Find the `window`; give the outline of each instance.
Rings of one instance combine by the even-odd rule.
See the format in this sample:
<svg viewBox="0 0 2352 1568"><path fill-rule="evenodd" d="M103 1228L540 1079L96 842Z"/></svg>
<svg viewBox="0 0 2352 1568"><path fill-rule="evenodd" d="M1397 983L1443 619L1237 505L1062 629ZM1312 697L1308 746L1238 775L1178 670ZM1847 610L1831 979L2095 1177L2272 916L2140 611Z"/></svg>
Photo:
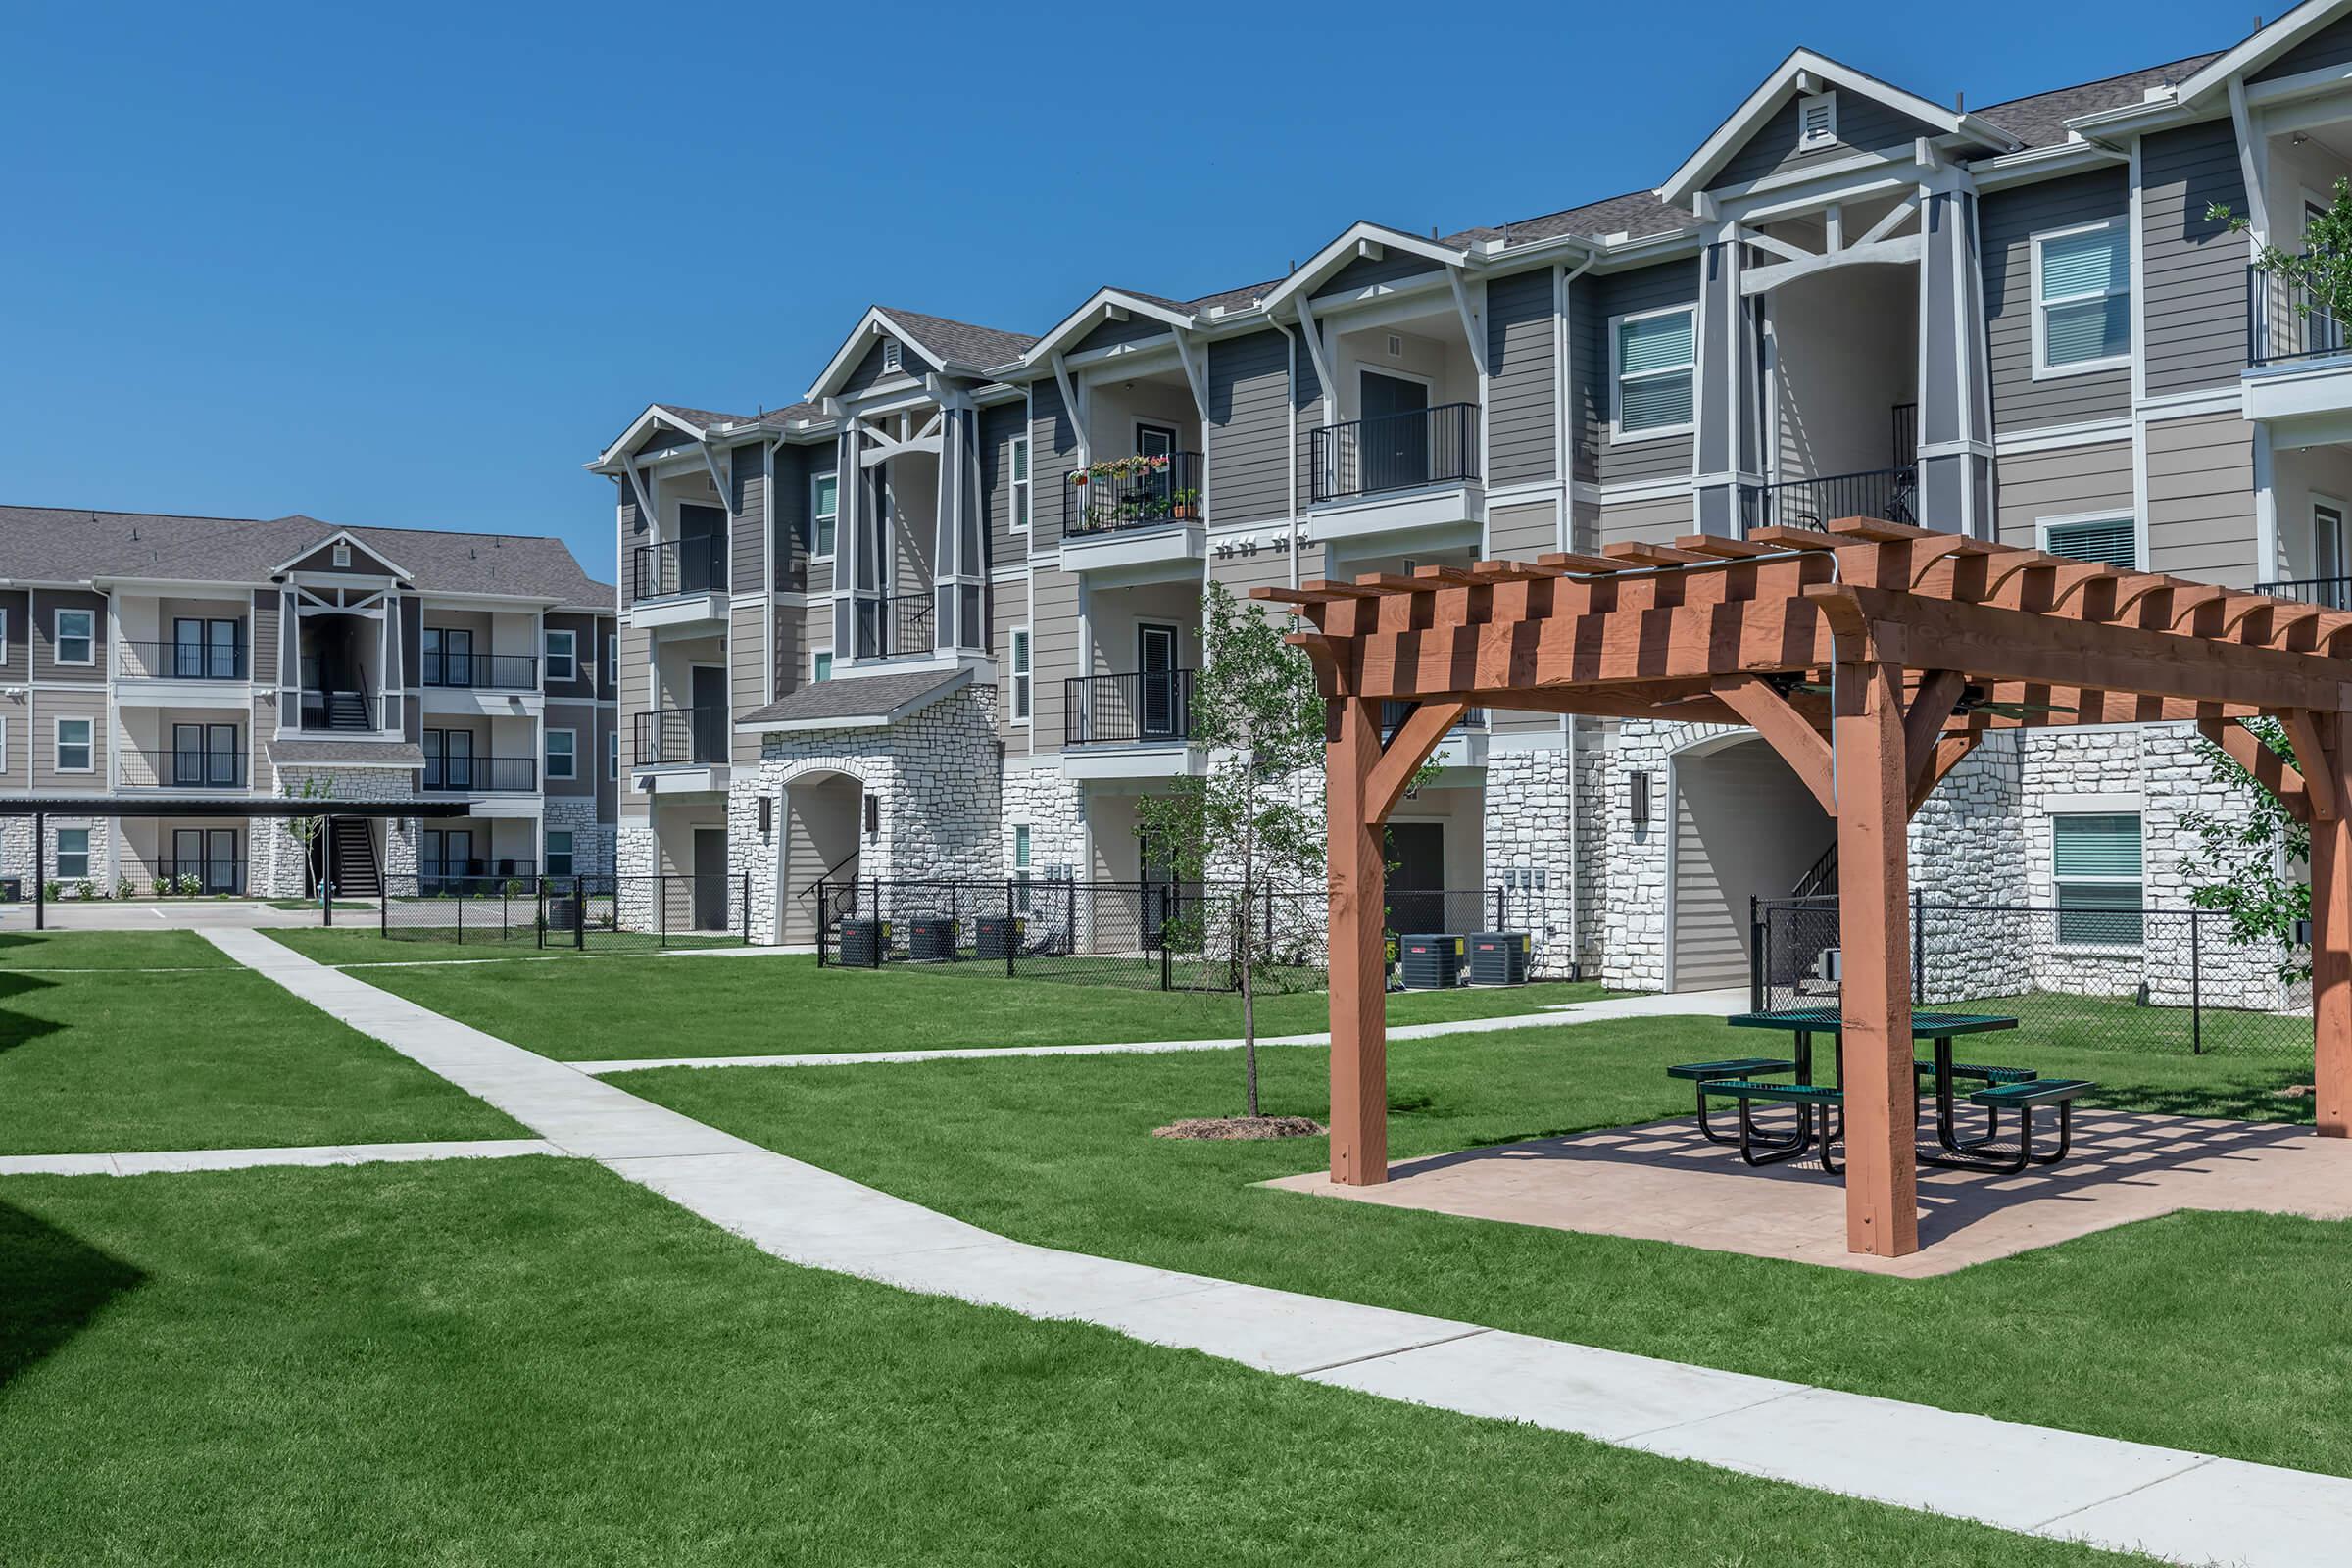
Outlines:
<svg viewBox="0 0 2352 1568"><path fill-rule="evenodd" d="M1030 444L1028 435L1011 437L1008 466L1011 495L1011 528L1015 531L1027 531L1031 521Z"/></svg>
<svg viewBox="0 0 2352 1568"><path fill-rule="evenodd" d="M617 637L611 635L609 628L607 645L608 653L608 684L614 695L618 695L618 662L619 645Z"/></svg>
<svg viewBox="0 0 2352 1568"><path fill-rule="evenodd" d="M2141 820L2137 813L2054 814L2053 819L2053 862L2058 907L2058 939L2063 945L2136 946L2142 941Z"/></svg>
<svg viewBox="0 0 2352 1568"><path fill-rule="evenodd" d="M575 733L568 729L548 729L545 734L546 775L549 780L570 780L576 778Z"/></svg>
<svg viewBox="0 0 2352 1568"><path fill-rule="evenodd" d="M1837 99L1834 91L1802 96L1797 103L1797 148L1801 151L1815 150L1835 145L1837 141Z"/></svg>
<svg viewBox="0 0 2352 1568"><path fill-rule="evenodd" d="M94 661L95 612L88 610L61 610L55 612L55 660L60 664L92 664Z"/></svg>
<svg viewBox="0 0 2352 1568"><path fill-rule="evenodd" d="M339 568L348 568L352 563L352 554L350 546L347 542L337 542L332 546L331 559L333 566Z"/></svg>
<svg viewBox="0 0 2352 1568"><path fill-rule="evenodd" d="M0 713L0 773L5 773L9 767L8 747L8 728L6 715Z"/></svg>
<svg viewBox="0 0 2352 1568"><path fill-rule="evenodd" d="M2046 520L2042 523L2042 549L2049 553L2079 561L2103 563L2127 570L2137 570L2137 548L2135 519L2128 517Z"/></svg>
<svg viewBox="0 0 2352 1568"><path fill-rule="evenodd" d="M902 369L902 351L900 342L894 338L884 337L881 344L882 369L885 373L899 373Z"/></svg>
<svg viewBox="0 0 2352 1568"><path fill-rule="evenodd" d="M1617 440L1681 433L1691 428L1694 379L1695 311L1690 306L1615 318L1610 325L1613 386L1612 438Z"/></svg>
<svg viewBox="0 0 2352 1568"><path fill-rule="evenodd" d="M233 787L240 783L238 731L234 724L173 724L172 729L172 783L181 786L206 787Z"/></svg>
<svg viewBox="0 0 2352 1568"><path fill-rule="evenodd" d="M573 874L573 835L571 831L549 829L546 834L545 858L545 874L558 877L567 877Z"/></svg>
<svg viewBox="0 0 2352 1568"><path fill-rule="evenodd" d="M56 838L55 873L58 880L73 880L87 879L90 871L90 829L83 828L59 828Z"/></svg>
<svg viewBox="0 0 2352 1568"><path fill-rule="evenodd" d="M2033 257L2034 375L2067 374L2127 364L2131 352L2129 228L2122 219L2033 236Z"/></svg>
<svg viewBox="0 0 2352 1568"><path fill-rule="evenodd" d="M60 717L55 722L56 770L60 772L89 772L93 770L93 719L86 717Z"/></svg>
<svg viewBox="0 0 2352 1568"><path fill-rule="evenodd" d="M7 610L0 606L0 665L5 665L9 661Z"/></svg>
<svg viewBox="0 0 2352 1568"><path fill-rule="evenodd" d="M545 634L545 651L548 680L569 682L578 679L576 653L576 633L569 629L548 629Z"/></svg>
<svg viewBox="0 0 2352 1568"><path fill-rule="evenodd" d="M1017 884L1017 909L1025 914L1030 906L1029 883L1031 879L1031 826L1026 823L1014 824L1013 863L1015 880Z"/></svg>
<svg viewBox="0 0 2352 1568"><path fill-rule="evenodd" d="M833 472L812 475L808 547L811 558L815 560L830 560L834 557L838 514L838 476Z"/></svg>
<svg viewBox="0 0 2352 1568"><path fill-rule="evenodd" d="M617 781L619 776L619 738L616 730L608 735L608 780Z"/></svg>
<svg viewBox="0 0 2352 1568"><path fill-rule="evenodd" d="M832 677L834 657L831 651L819 650L812 653L811 673L812 683L829 681Z"/></svg>
<svg viewBox="0 0 2352 1568"><path fill-rule="evenodd" d="M1027 627L1014 628L1010 634L1011 695L1011 719L1017 723L1028 723L1032 717L1033 678L1031 656L1031 633Z"/></svg>

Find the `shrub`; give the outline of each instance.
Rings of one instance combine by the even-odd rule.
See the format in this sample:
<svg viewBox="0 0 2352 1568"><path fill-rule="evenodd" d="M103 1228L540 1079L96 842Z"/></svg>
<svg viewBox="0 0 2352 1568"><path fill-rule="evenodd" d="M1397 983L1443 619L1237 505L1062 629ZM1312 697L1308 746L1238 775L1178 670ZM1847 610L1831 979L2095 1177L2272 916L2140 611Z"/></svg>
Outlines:
<svg viewBox="0 0 2352 1568"><path fill-rule="evenodd" d="M92 900L97 896L95 884L89 878L85 877L76 880L74 884L74 898L82 900Z"/></svg>
<svg viewBox="0 0 2352 1568"><path fill-rule="evenodd" d="M182 873L175 879L175 890L179 895L193 897L201 891L200 879L194 873Z"/></svg>

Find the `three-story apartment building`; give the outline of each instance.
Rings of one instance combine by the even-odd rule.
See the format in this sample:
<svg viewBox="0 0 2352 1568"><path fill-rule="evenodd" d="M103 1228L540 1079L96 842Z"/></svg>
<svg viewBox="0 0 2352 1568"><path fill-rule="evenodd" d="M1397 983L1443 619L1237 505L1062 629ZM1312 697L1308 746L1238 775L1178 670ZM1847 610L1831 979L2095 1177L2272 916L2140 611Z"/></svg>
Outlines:
<svg viewBox="0 0 2352 1568"><path fill-rule="evenodd" d="M112 893L126 878L144 892L159 878L212 892L299 897L315 889L321 861L346 892L375 893L385 877L416 877L426 892L469 878L611 873L619 763L613 589L588 578L560 540L506 535L335 526L303 516L257 520L0 506L0 794L47 803L42 866L51 880ZM73 797L209 806L308 790L328 800L459 804L462 814L336 819L332 844L305 845L273 819L213 809L185 816L72 811ZM0 874L32 872L30 818L0 819Z"/></svg>
<svg viewBox="0 0 2352 1568"><path fill-rule="evenodd" d="M1652 189L1441 237L1358 222L1272 281L1187 301L1106 287L1035 338L896 310L869 311L799 403L746 416L654 404L590 465L618 487L624 770L618 854L622 870L729 868L752 877L754 933L807 939L821 878L962 876L1148 880L1133 803L1203 761L1187 726L1203 591L1557 553L1642 552L1674 540L1867 514L2291 596L2347 597L2352 362L2342 330L2250 268L2258 242L2292 247L2352 167L2352 0L2311 0L2235 46L1973 111L1797 50ZM1745 977L1746 901L1820 882L1834 835L1807 793L1748 731L1504 712L1474 716L1440 754L1441 772L1395 818L1395 889L1506 886L1536 914L1549 963L1647 988L1718 985ZM2181 729L2153 726L2003 737L1955 773L1914 827L1916 880L1935 893L2014 904L2179 903L2187 814L2227 804Z"/></svg>

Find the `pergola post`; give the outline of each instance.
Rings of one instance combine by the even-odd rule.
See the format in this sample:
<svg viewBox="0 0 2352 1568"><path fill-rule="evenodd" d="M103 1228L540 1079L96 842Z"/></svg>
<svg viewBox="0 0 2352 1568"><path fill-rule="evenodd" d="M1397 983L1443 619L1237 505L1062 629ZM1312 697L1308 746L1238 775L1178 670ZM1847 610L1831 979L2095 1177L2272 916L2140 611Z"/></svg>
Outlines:
<svg viewBox="0 0 2352 1568"><path fill-rule="evenodd" d="M1376 1185L1387 1181L1385 1013L1385 860L1381 826L1369 809L1373 773L1383 755L1378 705L1357 696L1341 696L1327 704L1328 973L1330 1023L1330 1177L1338 1185Z"/></svg>
<svg viewBox="0 0 2352 1568"><path fill-rule="evenodd" d="M1902 665L1874 662L1838 665L1834 713L1843 1030L1840 1063L1847 1168L1845 1182L1849 1251L1900 1257L1918 1250L1915 1152L1916 1091L1913 1068L1907 891L1908 778Z"/></svg>
<svg viewBox="0 0 2352 1568"><path fill-rule="evenodd" d="M2347 777L2344 725L2341 714L2314 713L2308 722L2294 725L2297 752L2310 808L2312 946L2315 1041L2315 1108L2318 1133L2324 1137L2352 1137L2352 823L2344 808L2352 779Z"/></svg>

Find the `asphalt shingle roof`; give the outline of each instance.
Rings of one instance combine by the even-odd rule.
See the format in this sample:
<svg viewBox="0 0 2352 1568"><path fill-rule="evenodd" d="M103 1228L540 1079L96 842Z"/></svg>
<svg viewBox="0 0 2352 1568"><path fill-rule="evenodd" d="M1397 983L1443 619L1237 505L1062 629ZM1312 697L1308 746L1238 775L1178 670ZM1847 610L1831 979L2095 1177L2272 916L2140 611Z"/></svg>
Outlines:
<svg viewBox="0 0 2352 1568"><path fill-rule="evenodd" d="M968 366L991 368L1014 361L1039 341L1038 336L990 328L883 306L881 311L913 337L919 346L949 360Z"/></svg>
<svg viewBox="0 0 2352 1568"><path fill-rule="evenodd" d="M102 577L169 578L257 584L267 581L271 570L344 530L411 574L417 588L427 592L516 595L554 599L566 608L610 610L616 606L616 590L588 576L563 542L554 538L363 526L346 528L299 514L267 520L0 505L0 579L79 582Z"/></svg>
<svg viewBox="0 0 2352 1568"><path fill-rule="evenodd" d="M811 683L776 702L741 714L738 721L787 729L811 723L835 727L860 720L880 726L945 696L967 681L966 671L925 669L894 674L843 677Z"/></svg>
<svg viewBox="0 0 2352 1568"><path fill-rule="evenodd" d="M1990 106L1975 111L1978 117L2015 136L2030 147L2055 144L2068 138L2064 120L2141 102L2150 87L2178 84L2219 56L2217 51L2098 80Z"/></svg>
<svg viewBox="0 0 2352 1568"><path fill-rule="evenodd" d="M423 767L424 760L419 744L377 741L349 741L267 738L264 743L273 765L327 765L357 763L373 763L389 767Z"/></svg>

